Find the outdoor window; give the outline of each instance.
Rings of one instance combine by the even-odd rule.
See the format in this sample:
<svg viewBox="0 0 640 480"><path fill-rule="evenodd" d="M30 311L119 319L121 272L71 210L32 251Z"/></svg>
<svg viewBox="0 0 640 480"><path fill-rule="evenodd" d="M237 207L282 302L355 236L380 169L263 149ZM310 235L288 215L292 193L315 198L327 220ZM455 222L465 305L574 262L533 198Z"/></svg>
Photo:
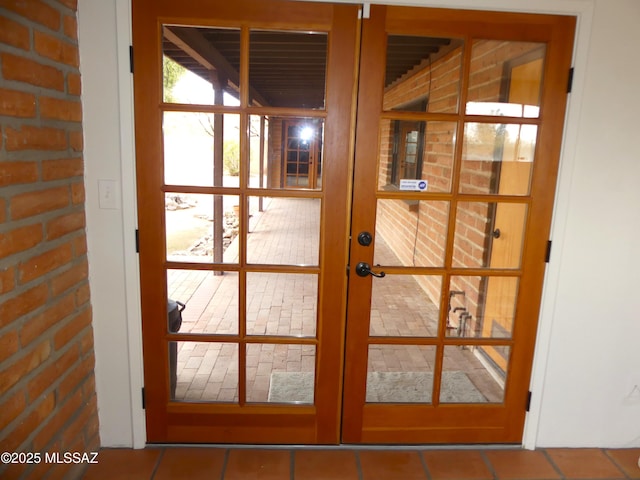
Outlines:
<svg viewBox="0 0 640 480"><path fill-rule="evenodd" d="M424 151L424 144L427 122L421 121L413 121L395 120L393 123L393 130L391 172L391 184L398 187L401 179L420 179L422 176L422 171ZM394 110L426 112L427 100L428 99L424 98L396 108Z"/></svg>

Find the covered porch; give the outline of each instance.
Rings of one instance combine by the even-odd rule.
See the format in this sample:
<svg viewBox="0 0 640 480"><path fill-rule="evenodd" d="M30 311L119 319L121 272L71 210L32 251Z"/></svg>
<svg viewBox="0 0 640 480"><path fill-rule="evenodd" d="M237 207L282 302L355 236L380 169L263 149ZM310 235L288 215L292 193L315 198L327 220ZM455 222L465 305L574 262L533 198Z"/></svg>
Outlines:
<svg viewBox="0 0 640 480"><path fill-rule="evenodd" d="M300 265L317 263L318 242L320 233L321 199L277 197L264 199L262 212L254 208L250 215L247 251L250 263ZM303 274L247 272L246 331L248 335L314 337L316 333L318 275ZM168 297L186 304L180 333L206 333L237 335L239 330L238 272L229 271L222 273L200 270L168 270ZM175 400L202 402L238 402L238 345L232 342L176 342L177 350ZM412 275L389 275L381 279L374 279L369 335L379 337L404 336L408 337L435 336L440 315L439 308ZM278 388L285 393L274 393L274 382L292 382L312 388L316 358L314 345L285 345L273 343L249 343L246 354L247 402L308 403L309 396L299 397L295 389ZM398 388L408 387L428 391L435 360L435 348L429 346L381 344L370 346L368 364L369 378L368 389L373 389L374 375L381 381L391 381ZM481 394L473 399L484 402L502 402L503 384L495 371L472 348L446 347L443 383L448 381L445 372L464 372L474 390ZM398 258L381 235L376 235L376 261L383 265L398 265ZM374 401L400 402L425 401L423 397L407 397L401 391L368 399ZM234 263L238 261L239 236L224 251L225 262ZM396 372L402 376L392 379L379 377L387 372ZM467 401L462 397L450 401Z"/></svg>

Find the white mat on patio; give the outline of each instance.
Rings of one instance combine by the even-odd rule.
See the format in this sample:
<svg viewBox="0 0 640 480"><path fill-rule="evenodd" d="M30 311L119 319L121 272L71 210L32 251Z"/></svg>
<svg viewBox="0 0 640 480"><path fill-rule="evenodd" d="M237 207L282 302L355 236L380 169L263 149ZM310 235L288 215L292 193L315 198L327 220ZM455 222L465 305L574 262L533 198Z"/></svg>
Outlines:
<svg viewBox="0 0 640 480"><path fill-rule="evenodd" d="M367 375L367 388L366 401L384 403L431 403L433 374L429 372L372 372ZM268 401L276 403L300 403L313 404L314 373L310 372L272 372L271 376ZM440 403L486 403L487 399L475 386L463 371L444 371L443 376L440 397Z"/></svg>

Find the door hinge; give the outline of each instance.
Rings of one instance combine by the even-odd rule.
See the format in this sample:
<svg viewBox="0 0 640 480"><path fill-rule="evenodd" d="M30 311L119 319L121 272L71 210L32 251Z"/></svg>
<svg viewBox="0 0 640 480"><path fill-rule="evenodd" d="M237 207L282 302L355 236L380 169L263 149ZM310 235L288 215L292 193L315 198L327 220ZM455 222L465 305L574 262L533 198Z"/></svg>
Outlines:
<svg viewBox="0 0 640 480"><path fill-rule="evenodd" d="M129 47L129 53L130 67L130 71L133 75L134 71L134 52L133 47L131 44Z"/></svg>
<svg viewBox="0 0 640 480"><path fill-rule="evenodd" d="M545 263L549 263L550 262L550 258L552 245L552 241L550 240L548 240L546 249L545 258Z"/></svg>
<svg viewBox="0 0 640 480"><path fill-rule="evenodd" d="M567 93L571 93L572 91L573 80L574 74L574 69L572 66L569 70L569 74L567 88Z"/></svg>
<svg viewBox="0 0 640 480"><path fill-rule="evenodd" d="M145 389L143 386L141 389L142 408L142 410L146 409L145 391Z"/></svg>
<svg viewBox="0 0 640 480"><path fill-rule="evenodd" d="M135 231L135 241L136 253L139 253L140 251L139 231L137 228Z"/></svg>
<svg viewBox="0 0 640 480"><path fill-rule="evenodd" d="M530 411L530 408L532 396L532 392L530 391L528 391L526 402L525 411L528 412Z"/></svg>

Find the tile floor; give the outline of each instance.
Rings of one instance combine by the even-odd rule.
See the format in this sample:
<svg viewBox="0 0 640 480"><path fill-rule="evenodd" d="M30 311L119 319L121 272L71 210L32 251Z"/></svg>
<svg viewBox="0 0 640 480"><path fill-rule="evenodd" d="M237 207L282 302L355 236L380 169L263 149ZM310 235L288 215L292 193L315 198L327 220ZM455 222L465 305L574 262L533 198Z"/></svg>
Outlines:
<svg viewBox="0 0 640 480"><path fill-rule="evenodd" d="M112 479L267 480L445 480L481 480L624 479L640 479L640 469L637 465L640 449L546 449L531 451L516 449L384 449L227 448L222 447L149 447L143 450L104 449L100 451L97 464L90 465L83 478L87 480Z"/></svg>

